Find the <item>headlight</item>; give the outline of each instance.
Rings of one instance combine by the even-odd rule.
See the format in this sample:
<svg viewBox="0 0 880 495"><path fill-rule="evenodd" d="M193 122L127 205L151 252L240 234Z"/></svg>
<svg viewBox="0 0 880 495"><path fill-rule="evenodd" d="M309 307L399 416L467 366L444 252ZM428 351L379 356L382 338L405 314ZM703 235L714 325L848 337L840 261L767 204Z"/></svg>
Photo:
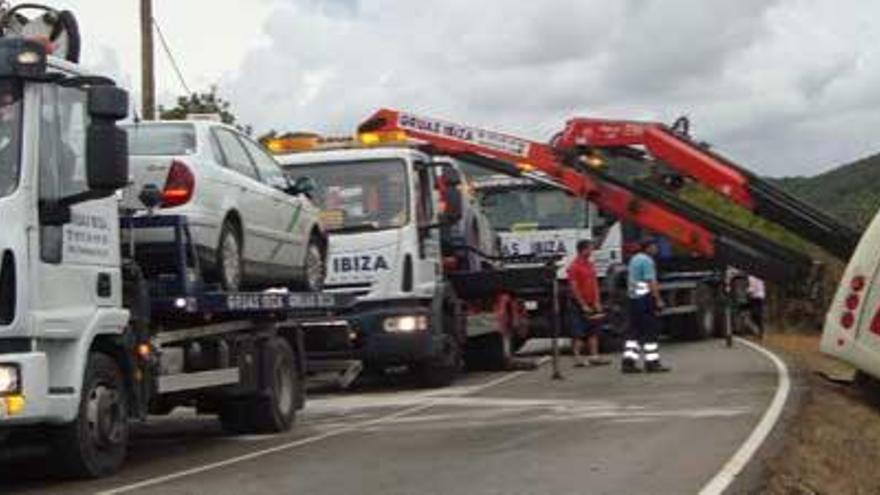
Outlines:
<svg viewBox="0 0 880 495"><path fill-rule="evenodd" d="M405 316L397 316L385 318L383 326L386 332L401 333L409 333L417 331L422 331L428 329L428 320L426 316L407 315Z"/></svg>
<svg viewBox="0 0 880 495"><path fill-rule="evenodd" d="M17 365L9 364L0 364L0 396L14 394L20 392L20 377L19 368Z"/></svg>

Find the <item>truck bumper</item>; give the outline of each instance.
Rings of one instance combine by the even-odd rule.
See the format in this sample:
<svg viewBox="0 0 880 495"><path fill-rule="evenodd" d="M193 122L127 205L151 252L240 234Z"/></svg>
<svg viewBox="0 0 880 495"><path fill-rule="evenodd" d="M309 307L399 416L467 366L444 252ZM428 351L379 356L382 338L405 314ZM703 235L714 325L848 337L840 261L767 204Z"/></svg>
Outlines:
<svg viewBox="0 0 880 495"><path fill-rule="evenodd" d="M12 364L18 367L19 373L20 393L0 398L0 426L4 427L19 424L32 424L52 420L49 391L48 366L46 354L38 352L10 354L0 355L0 364Z"/></svg>
<svg viewBox="0 0 880 495"><path fill-rule="evenodd" d="M360 360L370 364L385 365L407 364L416 361L421 361L440 354L443 349L443 337L433 327L430 311L423 307L412 307L396 308L391 307L361 310L351 313L342 318L331 322L304 325L304 336L307 360ZM387 318L404 316L424 317L428 323L425 328L406 332L389 332L385 330L385 322Z"/></svg>

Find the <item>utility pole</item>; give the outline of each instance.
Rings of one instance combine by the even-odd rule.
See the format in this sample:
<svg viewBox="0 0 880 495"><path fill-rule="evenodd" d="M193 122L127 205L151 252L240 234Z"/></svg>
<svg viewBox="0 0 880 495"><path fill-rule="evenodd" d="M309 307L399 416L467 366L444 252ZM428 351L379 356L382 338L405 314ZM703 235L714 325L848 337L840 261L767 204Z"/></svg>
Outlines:
<svg viewBox="0 0 880 495"><path fill-rule="evenodd" d="M155 83L154 66L153 33L152 27L153 23L152 0L140 0L140 15L142 54L142 118L149 121L155 119Z"/></svg>

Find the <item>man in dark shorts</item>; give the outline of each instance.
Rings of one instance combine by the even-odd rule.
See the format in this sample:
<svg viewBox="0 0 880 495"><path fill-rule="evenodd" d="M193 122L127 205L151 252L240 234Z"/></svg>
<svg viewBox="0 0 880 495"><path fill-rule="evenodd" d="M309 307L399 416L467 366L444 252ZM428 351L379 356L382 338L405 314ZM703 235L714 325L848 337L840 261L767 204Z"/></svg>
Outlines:
<svg viewBox="0 0 880 495"><path fill-rule="evenodd" d="M572 296L569 310L573 351L576 367L583 367L589 364L594 366L609 365L610 361L599 356L599 329L602 323L603 317L598 281L594 265L591 260L592 244L590 240L580 240L577 245L577 254L567 270L567 275ZM582 360L583 347L587 348L587 361Z"/></svg>

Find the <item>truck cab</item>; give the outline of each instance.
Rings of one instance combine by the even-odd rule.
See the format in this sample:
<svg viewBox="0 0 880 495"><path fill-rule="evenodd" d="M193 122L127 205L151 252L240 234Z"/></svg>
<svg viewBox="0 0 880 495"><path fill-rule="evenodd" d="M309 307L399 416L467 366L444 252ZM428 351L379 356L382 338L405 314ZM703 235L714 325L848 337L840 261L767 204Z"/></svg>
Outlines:
<svg viewBox="0 0 880 495"><path fill-rule="evenodd" d="M0 39L0 213L4 226L0 244L0 425L31 423L67 424L77 416L80 405L79 395L86 364L80 357L95 345L104 345L122 334L128 323L128 312L122 308L122 290L116 189L127 184L125 135L114 123L127 114L127 95L108 80L86 76L71 63L48 57L42 43L19 38Z"/></svg>
<svg viewBox="0 0 880 495"><path fill-rule="evenodd" d="M490 175L479 177L474 181L476 192L481 206L486 213L492 226L498 233L502 255L514 258L518 257L544 259L551 257L561 257L559 277L565 279L565 269L576 254L576 243L583 239L597 241L593 259L602 278L611 266L622 262L619 226L615 223L608 228L604 218L600 217L594 205L572 196L563 190L533 180Z"/></svg>
<svg viewBox="0 0 880 495"><path fill-rule="evenodd" d="M314 180L313 199L321 209L321 223L328 234L325 291L355 295L358 299L355 307L339 325L339 339L327 338L334 333L326 330L305 333L311 358L362 360L367 367L378 368L394 365L408 365L418 371L427 382L441 384L448 382L460 359L460 347L465 338L458 301L444 276L441 228L460 219L460 203L452 206L456 213L450 221L450 211L440 212L438 166L427 153L405 146L368 147L350 143L338 149L325 149L284 154L277 158L293 180Z"/></svg>

